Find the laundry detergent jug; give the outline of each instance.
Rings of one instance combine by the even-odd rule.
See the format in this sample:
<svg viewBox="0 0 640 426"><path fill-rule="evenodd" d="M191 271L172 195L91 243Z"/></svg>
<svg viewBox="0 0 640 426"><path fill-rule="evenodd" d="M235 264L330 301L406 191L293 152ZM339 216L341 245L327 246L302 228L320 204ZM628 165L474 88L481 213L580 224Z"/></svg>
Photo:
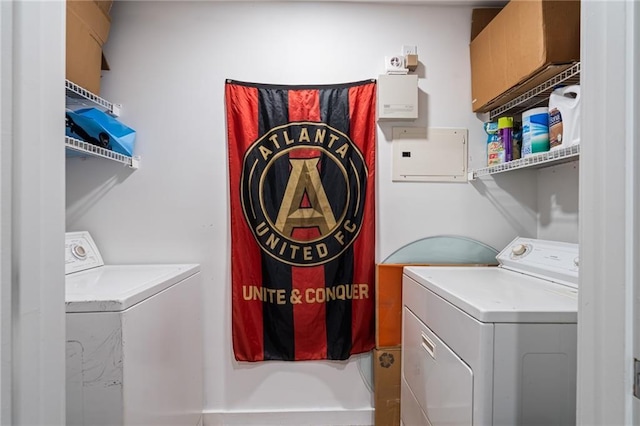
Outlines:
<svg viewBox="0 0 640 426"><path fill-rule="evenodd" d="M555 89L551 94L549 100L549 135L550 149L552 150L580 144L580 85L571 85Z"/></svg>

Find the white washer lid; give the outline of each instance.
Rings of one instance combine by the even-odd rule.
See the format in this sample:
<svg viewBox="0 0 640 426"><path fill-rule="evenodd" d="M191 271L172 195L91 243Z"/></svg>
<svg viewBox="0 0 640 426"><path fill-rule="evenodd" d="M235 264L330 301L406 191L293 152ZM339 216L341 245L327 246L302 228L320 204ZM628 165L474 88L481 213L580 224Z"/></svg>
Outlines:
<svg viewBox="0 0 640 426"><path fill-rule="evenodd" d="M481 322L495 323L577 323L578 295L577 289L499 267L426 267L412 266L404 268L404 273L426 288Z"/></svg>
<svg viewBox="0 0 640 426"><path fill-rule="evenodd" d="M158 265L109 265L67 275L66 280L66 312L116 312L124 310L164 290L198 272L200 268L198 264L160 264Z"/></svg>

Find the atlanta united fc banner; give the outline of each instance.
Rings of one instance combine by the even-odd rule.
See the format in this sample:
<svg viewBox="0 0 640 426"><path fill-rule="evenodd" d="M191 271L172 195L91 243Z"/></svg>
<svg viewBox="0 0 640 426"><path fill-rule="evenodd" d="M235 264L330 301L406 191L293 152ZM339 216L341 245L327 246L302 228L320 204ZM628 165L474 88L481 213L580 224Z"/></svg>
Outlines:
<svg viewBox="0 0 640 426"><path fill-rule="evenodd" d="M279 86L240 82L228 80L226 84L226 100L230 188L232 255L232 332L235 357L240 361L346 359L355 354L371 350L374 346L374 257L375 235L374 179L375 163L375 107L376 85L373 80L337 85L307 86Z"/></svg>

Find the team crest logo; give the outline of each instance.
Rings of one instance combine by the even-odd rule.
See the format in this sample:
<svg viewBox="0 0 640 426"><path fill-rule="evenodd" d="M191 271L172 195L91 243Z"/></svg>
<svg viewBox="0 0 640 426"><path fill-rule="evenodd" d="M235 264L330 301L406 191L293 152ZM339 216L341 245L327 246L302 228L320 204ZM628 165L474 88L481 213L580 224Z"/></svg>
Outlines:
<svg viewBox="0 0 640 426"><path fill-rule="evenodd" d="M296 266L314 266L326 263L337 257L353 243L361 229L368 171L361 152L347 135L323 123L309 122L296 122L273 128L251 146L245 154L241 182L241 197L245 217L261 249L273 257L285 263Z"/></svg>

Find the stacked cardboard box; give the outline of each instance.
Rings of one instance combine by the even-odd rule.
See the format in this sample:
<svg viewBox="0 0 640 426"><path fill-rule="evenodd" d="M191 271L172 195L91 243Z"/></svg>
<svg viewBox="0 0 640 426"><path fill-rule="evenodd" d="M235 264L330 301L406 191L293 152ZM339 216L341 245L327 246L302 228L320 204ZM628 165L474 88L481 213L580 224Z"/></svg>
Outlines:
<svg viewBox="0 0 640 426"><path fill-rule="evenodd" d="M409 264L377 264L376 268L375 291L376 350L374 352L374 360L375 426L400 426L401 373L402 313L403 308L402 297L402 282L403 268Z"/></svg>
<svg viewBox="0 0 640 426"><path fill-rule="evenodd" d="M476 264L380 264L376 265L375 296L376 346L373 363L374 371L375 426L399 426L401 417L401 380L402 338L402 313L403 309L402 288L403 270L405 266L491 266Z"/></svg>
<svg viewBox="0 0 640 426"><path fill-rule="evenodd" d="M377 264L376 269L376 295L375 299L376 307L376 349L374 353L374 362L375 425L382 426L400 426L401 350L402 318L402 277L404 264Z"/></svg>
<svg viewBox="0 0 640 426"><path fill-rule="evenodd" d="M513 99L540 84L580 60L580 0L555 1L551 0L511 0L479 33L471 42L470 46L472 85L472 108L474 112L486 112ZM478 27L488 20L486 15L483 19L477 11Z"/></svg>
<svg viewBox="0 0 640 426"><path fill-rule="evenodd" d="M100 93L100 84L101 70L107 67L102 54L102 47L107 40L109 33L111 21L109 14L113 0L67 0L66 43L66 78L71 81L96 94Z"/></svg>
<svg viewBox="0 0 640 426"><path fill-rule="evenodd" d="M400 398L401 362L401 350L399 346L398 348L376 348L374 351L374 372L375 416L375 426L400 426Z"/></svg>
<svg viewBox="0 0 640 426"><path fill-rule="evenodd" d="M476 37L493 19L503 8L499 8L489 7L487 8L473 9L472 13L471 30L471 41L473 41Z"/></svg>

